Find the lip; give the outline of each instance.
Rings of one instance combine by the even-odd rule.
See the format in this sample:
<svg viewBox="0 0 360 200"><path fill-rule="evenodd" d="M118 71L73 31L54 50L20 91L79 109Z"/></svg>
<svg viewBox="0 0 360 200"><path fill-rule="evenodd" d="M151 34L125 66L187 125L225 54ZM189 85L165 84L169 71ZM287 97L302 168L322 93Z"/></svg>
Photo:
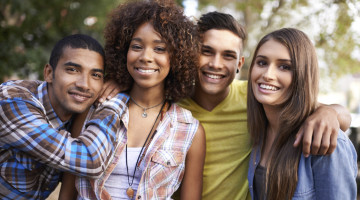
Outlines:
<svg viewBox="0 0 360 200"><path fill-rule="evenodd" d="M210 72L205 71L201 71L201 74L203 78L204 79L208 82L213 83L217 83L223 80L226 76L222 74Z"/></svg>
<svg viewBox="0 0 360 200"><path fill-rule="evenodd" d="M80 102L84 102L92 98L93 95L89 94L90 93L85 93L77 91L69 91L70 96L76 101L82 103Z"/></svg>
<svg viewBox="0 0 360 200"><path fill-rule="evenodd" d="M280 90L280 87L273 85L274 84L265 83L259 82L261 83L256 83L258 90L263 93L274 93Z"/></svg>
<svg viewBox="0 0 360 200"><path fill-rule="evenodd" d="M147 67L135 67L135 69L138 73L145 74L152 74L160 71L158 70L160 69L156 69Z"/></svg>

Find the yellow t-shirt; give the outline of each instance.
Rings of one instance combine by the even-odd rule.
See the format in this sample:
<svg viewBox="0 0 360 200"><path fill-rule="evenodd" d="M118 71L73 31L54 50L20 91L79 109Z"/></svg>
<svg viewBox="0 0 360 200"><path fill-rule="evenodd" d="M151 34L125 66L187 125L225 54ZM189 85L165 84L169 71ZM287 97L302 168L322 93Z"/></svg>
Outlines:
<svg viewBox="0 0 360 200"><path fill-rule="evenodd" d="M182 100L179 105L191 111L193 116L201 122L205 130L206 138L206 154L203 179L203 200L223 200L227 199L236 200L240 200L251 199L248 187L247 175L248 171L248 166L251 150L251 145L250 136L247 129L246 97L247 91L247 81L234 80L230 86L230 92L226 98L210 112L201 107L191 99Z"/></svg>

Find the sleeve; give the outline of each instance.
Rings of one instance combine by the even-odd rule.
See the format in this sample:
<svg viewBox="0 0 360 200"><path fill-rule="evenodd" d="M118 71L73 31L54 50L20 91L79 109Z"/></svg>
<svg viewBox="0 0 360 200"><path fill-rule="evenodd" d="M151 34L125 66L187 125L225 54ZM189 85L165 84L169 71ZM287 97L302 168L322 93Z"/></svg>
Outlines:
<svg viewBox="0 0 360 200"><path fill-rule="evenodd" d="M118 94L117 96L101 105L96 109L86 124L84 130L78 138L72 138L70 133L64 130L59 131L53 128L49 123L42 109L36 106L36 104L28 99L17 98L9 99L0 99L0 148L9 149L24 152L39 161L52 167L65 171L75 173L80 176L84 176L92 178L98 178L105 169L108 164L110 155L115 149L120 136L119 131L121 127L120 118L126 107L128 96L124 94Z"/></svg>
<svg viewBox="0 0 360 200"><path fill-rule="evenodd" d="M316 199L321 199L328 200L335 199L333 200L342 199L356 199L357 191L356 179L357 173L357 156L356 151L353 145L346 135L341 131L339 131L338 140L337 139L338 144L335 150L331 155L327 156L314 156L312 159L312 168L314 176Z"/></svg>

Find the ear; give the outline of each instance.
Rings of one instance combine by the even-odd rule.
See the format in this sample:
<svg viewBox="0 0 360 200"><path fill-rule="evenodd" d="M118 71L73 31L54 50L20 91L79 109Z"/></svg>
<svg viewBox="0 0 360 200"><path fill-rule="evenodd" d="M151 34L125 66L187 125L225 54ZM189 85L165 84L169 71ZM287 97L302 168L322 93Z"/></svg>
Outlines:
<svg viewBox="0 0 360 200"><path fill-rule="evenodd" d="M243 67L245 59L244 56L241 56L241 58L239 60L237 68L239 70L241 70L242 66Z"/></svg>
<svg viewBox="0 0 360 200"><path fill-rule="evenodd" d="M44 76L44 80L49 83L53 83L52 82L54 76L54 73L53 69L50 64L46 64L44 68L43 74Z"/></svg>

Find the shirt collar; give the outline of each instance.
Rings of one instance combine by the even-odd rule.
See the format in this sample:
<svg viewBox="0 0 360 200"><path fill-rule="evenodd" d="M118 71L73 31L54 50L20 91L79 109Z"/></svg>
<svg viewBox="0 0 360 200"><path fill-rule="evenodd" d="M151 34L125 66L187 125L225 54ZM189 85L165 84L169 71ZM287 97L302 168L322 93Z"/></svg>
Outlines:
<svg viewBox="0 0 360 200"><path fill-rule="evenodd" d="M65 122L61 121L61 120L55 112L51 104L50 99L48 95L47 84L45 81L39 85L37 90L37 94L36 95L39 100L42 104L44 106L47 118L52 126L56 129L65 129L67 124L70 120L64 121Z"/></svg>

